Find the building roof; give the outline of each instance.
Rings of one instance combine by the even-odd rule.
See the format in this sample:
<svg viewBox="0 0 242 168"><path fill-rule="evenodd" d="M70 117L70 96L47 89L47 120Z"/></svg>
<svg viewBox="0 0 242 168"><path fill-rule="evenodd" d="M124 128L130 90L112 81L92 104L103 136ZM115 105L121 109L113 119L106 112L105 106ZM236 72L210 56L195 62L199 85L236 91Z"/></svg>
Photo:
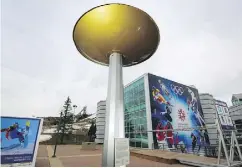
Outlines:
<svg viewBox="0 0 242 168"><path fill-rule="evenodd" d="M238 93L240 94L233 94L232 97L232 101L235 100L242 99L242 93Z"/></svg>

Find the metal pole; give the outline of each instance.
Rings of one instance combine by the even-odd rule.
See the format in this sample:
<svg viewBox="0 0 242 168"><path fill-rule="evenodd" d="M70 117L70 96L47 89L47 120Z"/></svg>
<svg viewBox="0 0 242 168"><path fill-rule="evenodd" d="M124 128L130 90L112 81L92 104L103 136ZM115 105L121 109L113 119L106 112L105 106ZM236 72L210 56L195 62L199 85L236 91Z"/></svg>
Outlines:
<svg viewBox="0 0 242 168"><path fill-rule="evenodd" d="M56 157L56 152L58 141L59 133L60 127L62 120L62 111L60 115L60 120L57 130L56 140L54 150L53 156L51 157Z"/></svg>
<svg viewBox="0 0 242 168"><path fill-rule="evenodd" d="M221 137L219 137L219 143L218 156L217 165L221 164L220 163L221 153L222 144Z"/></svg>
<svg viewBox="0 0 242 168"><path fill-rule="evenodd" d="M122 55L118 53L112 53L109 57L109 68L108 89L106 105L106 109L105 130L104 145L103 150L102 167L113 167L115 166L114 161L114 154L115 156L114 149L114 142L115 138L123 138L125 137L124 130L124 117L123 88L123 84L122 63Z"/></svg>
<svg viewBox="0 0 242 168"><path fill-rule="evenodd" d="M235 144L234 145L236 145L237 149L237 150L239 154L240 161L242 161L242 156L240 148L237 137L235 133L236 132L233 132L234 134L233 133L234 137ZM235 147L236 146L234 146L234 147Z"/></svg>
<svg viewBox="0 0 242 168"><path fill-rule="evenodd" d="M234 141L233 130L231 134L230 148L230 155L229 159L232 164L233 158L234 149L233 151L234 146L233 143Z"/></svg>

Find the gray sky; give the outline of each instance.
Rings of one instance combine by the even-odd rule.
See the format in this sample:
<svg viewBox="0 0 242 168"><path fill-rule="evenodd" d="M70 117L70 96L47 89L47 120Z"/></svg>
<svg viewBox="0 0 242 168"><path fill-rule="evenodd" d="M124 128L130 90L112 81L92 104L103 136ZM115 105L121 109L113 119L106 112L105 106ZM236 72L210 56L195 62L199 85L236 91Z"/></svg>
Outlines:
<svg viewBox="0 0 242 168"><path fill-rule="evenodd" d="M2 115L35 116L57 116L67 96L80 108L87 104L88 113L96 113L96 105L99 100L106 99L107 87L108 67L97 65L85 59L77 52L72 39L73 28L78 18L86 11L98 5L111 2L117 2L129 4L142 9L152 16L160 28L161 38L160 46L154 56L142 64L124 69L124 84L128 83L137 77L148 72L188 85L195 85L201 93L207 92L212 94L216 97L229 103L232 93L242 92L242 1L238 0L158 0L125 0L121 1L89 0L20 0L1 0L1 31L2 35L1 40L1 109Z"/></svg>

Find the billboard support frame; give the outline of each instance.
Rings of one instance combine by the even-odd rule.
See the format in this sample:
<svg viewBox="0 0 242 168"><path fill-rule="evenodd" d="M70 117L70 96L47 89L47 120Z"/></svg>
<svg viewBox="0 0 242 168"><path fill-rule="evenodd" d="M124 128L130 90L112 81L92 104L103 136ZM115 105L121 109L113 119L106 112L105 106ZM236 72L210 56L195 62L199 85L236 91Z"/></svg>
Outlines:
<svg viewBox="0 0 242 168"><path fill-rule="evenodd" d="M234 149L236 146L239 156L239 157L242 162L242 156L240 148L238 142L237 138L234 131L232 131L231 139L230 154L230 158L229 158L232 163L234 160L234 151L235 153Z"/></svg>
<svg viewBox="0 0 242 168"><path fill-rule="evenodd" d="M219 145L218 158L217 165L220 165L220 157L222 153L221 150L222 146L223 147L227 163L227 166L234 166L238 164L242 164L242 156L241 152L236 135L235 134L234 130L233 129L231 135L230 150L230 154L228 154L228 153L225 142L222 129L220 123L218 121L219 119L217 118L217 127L219 134ZM236 147L239 154L240 161L238 163L234 163L234 151L235 153L234 148Z"/></svg>
<svg viewBox="0 0 242 168"><path fill-rule="evenodd" d="M33 158L32 167L35 167L37 156L38 149L39 145L39 141L41 133L41 132L43 125L43 119L40 119L40 123L38 132L38 136L37 136L35 149Z"/></svg>
<svg viewBox="0 0 242 168"><path fill-rule="evenodd" d="M217 125L217 129L219 133L219 145L218 156L217 165L221 164L220 163L220 159L222 151L221 152L222 147L223 147L227 163L228 166L232 165L230 163L230 162L229 158L228 153L225 142L223 135L223 133L221 127L221 126L218 120L219 120L217 117L216 121Z"/></svg>

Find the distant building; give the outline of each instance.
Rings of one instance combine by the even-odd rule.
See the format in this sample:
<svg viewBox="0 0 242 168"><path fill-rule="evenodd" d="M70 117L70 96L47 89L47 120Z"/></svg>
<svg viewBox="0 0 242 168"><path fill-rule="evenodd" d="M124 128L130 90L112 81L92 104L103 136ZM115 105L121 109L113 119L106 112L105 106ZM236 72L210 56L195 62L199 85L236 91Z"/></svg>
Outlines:
<svg viewBox="0 0 242 168"><path fill-rule="evenodd" d="M101 144L104 142L105 125L105 120L106 116L105 118L106 112L106 101L99 101L97 104L96 121L96 135L95 142Z"/></svg>
<svg viewBox="0 0 242 168"><path fill-rule="evenodd" d="M218 121L221 127L221 129L225 130L229 130L234 129L234 125L232 121L232 118L229 112L227 103L223 101L215 99L214 98L211 94L206 93L202 93L200 94L199 95L201 104L204 116L205 124L208 125L212 125L216 123L216 119ZM218 137L217 128L215 127L210 127L207 129L210 142L211 145L217 145L218 143Z"/></svg>
<svg viewBox="0 0 242 168"><path fill-rule="evenodd" d="M204 116L204 120L206 125L209 124L215 124L215 122L217 118L217 113L215 104L215 100L211 94L205 93L200 93L199 96L203 112ZM209 128L207 129L210 142L211 145L216 145L218 142L218 138L217 129L215 128Z"/></svg>
<svg viewBox="0 0 242 168"><path fill-rule="evenodd" d="M242 132L242 93L238 94L233 94L232 97L232 102L233 106L229 107L229 112L231 116L232 120L235 125L237 130L239 131L237 132Z"/></svg>
<svg viewBox="0 0 242 168"><path fill-rule="evenodd" d="M237 105L242 104L242 93L238 94L233 94L232 97L232 103L233 105Z"/></svg>

